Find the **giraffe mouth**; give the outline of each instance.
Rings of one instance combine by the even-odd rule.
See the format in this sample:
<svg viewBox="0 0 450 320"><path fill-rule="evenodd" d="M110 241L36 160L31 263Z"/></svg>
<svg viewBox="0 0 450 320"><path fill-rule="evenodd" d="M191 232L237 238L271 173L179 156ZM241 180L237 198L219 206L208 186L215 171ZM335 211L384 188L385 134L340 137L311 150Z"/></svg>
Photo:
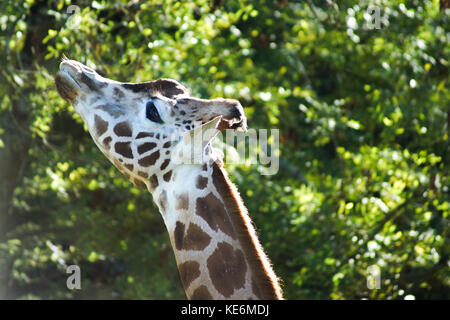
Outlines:
<svg viewBox="0 0 450 320"><path fill-rule="evenodd" d="M233 119L226 119L222 118L219 123L217 127L217 129L221 131L223 130L232 129L234 130L246 132L247 131L247 127L246 120L245 118L239 120Z"/></svg>
<svg viewBox="0 0 450 320"><path fill-rule="evenodd" d="M106 87L105 79L100 76L93 70L75 60L64 59L60 65L60 70L55 78L56 87L61 97L74 103L75 98L81 93L88 94L92 92L99 92L101 88Z"/></svg>
<svg viewBox="0 0 450 320"><path fill-rule="evenodd" d="M218 125L218 130L233 129L238 131L242 131L246 132L247 130L247 123L245 115L242 106L238 103L234 104L228 114L224 115Z"/></svg>
<svg viewBox="0 0 450 320"><path fill-rule="evenodd" d="M69 101L73 101L77 97L80 90L81 90L81 86L72 74L73 70L71 69L74 67L67 67L67 64L64 64L64 60L60 66L60 70L55 77L55 84L58 92L62 98Z"/></svg>

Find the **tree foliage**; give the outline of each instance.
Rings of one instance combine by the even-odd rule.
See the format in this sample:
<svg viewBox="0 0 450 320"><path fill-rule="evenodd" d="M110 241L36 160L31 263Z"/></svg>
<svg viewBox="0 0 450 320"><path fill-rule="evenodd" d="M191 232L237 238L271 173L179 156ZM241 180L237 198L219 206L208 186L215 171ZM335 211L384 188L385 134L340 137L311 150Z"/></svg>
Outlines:
<svg viewBox="0 0 450 320"><path fill-rule="evenodd" d="M418 299L449 298L449 122L449 14L435 1L399 0L347 1L184 1L3 1L0 5L0 169L0 297L17 299L93 298L116 299L183 299L184 295L164 224L149 194L133 186L100 154L75 111L57 95L53 80L63 54L87 64L113 80L138 82L163 77L174 78L189 87L193 95L205 98L223 97L239 99L245 108L250 127L280 129L280 171L274 176L262 176L258 165L231 165L227 167L247 206L288 299L401 299L412 296ZM65 266L77 263L82 269L82 290L67 290ZM381 271L378 289L367 285L374 265Z"/></svg>

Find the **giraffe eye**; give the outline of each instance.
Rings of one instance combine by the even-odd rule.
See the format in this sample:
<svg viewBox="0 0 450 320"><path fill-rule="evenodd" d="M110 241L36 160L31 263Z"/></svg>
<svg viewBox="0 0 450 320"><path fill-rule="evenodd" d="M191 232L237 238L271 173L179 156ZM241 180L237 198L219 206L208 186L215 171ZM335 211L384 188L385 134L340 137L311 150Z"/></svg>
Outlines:
<svg viewBox="0 0 450 320"><path fill-rule="evenodd" d="M146 105L146 117L151 121L162 124L163 122L160 116L156 107L152 101L148 101Z"/></svg>

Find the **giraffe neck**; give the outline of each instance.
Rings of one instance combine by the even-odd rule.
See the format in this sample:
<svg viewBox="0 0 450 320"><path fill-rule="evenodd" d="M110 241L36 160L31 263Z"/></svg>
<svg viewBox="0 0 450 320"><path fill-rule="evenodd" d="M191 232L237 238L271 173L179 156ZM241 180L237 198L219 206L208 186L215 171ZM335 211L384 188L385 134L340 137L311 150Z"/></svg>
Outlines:
<svg viewBox="0 0 450 320"><path fill-rule="evenodd" d="M202 165L184 165L174 169L170 183L159 184L152 192L155 201L159 207L168 231L183 285L188 299L281 299L281 292L275 275L260 245L249 217L234 186L228 178L224 170L215 163Z"/></svg>

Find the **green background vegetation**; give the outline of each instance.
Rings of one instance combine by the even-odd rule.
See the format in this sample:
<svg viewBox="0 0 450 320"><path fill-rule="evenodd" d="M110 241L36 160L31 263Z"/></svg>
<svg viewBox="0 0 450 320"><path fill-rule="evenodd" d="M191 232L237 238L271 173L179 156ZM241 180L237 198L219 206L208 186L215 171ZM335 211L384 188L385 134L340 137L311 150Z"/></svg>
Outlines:
<svg viewBox="0 0 450 320"><path fill-rule="evenodd" d="M138 82L164 77L175 78L189 88L193 95L205 98L223 97L239 99L245 108L250 128L280 128L280 170L276 176L262 176L258 165L226 165L242 195L277 274L281 277L287 299L423 299L450 298L449 277L449 60L449 13L440 9L439 1L267 1L219 0L199 1L25 1L1 1L0 15L0 299L185 299L166 231L161 218L148 193L133 186L99 152L73 108L58 96L53 82L62 54L85 63L113 80ZM81 290L67 290L65 265L78 264L82 270ZM369 289L366 281L374 264L381 270L380 289ZM369 13L375 14L370 5L380 8L380 29L375 29ZM79 19L67 12L71 5L79 5Z"/></svg>

